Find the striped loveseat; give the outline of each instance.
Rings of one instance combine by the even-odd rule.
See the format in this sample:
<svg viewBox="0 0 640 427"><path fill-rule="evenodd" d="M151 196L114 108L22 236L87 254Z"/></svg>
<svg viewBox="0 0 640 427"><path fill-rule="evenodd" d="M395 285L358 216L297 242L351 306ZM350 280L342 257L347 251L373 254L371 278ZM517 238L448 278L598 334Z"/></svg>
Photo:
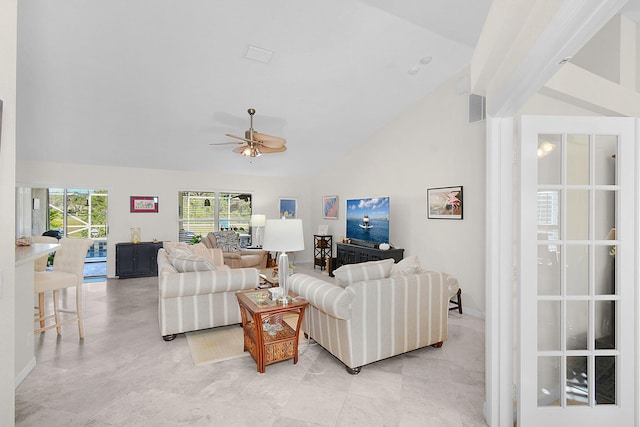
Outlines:
<svg viewBox="0 0 640 427"><path fill-rule="evenodd" d="M218 249L206 249L214 254L212 258L219 259L220 264L210 268L197 268L204 262L195 256L188 266L172 262L166 249L160 249L157 255L159 291L158 317L160 330L164 340L169 341L175 338L176 334L191 331L233 324L242 322L235 291L257 288L259 281L259 271L254 268L231 269L222 264L222 252Z"/></svg>
<svg viewBox="0 0 640 427"><path fill-rule="evenodd" d="M457 287L457 279L444 273L428 272L417 269L404 269L402 264L391 274L393 259L345 266L347 271L335 270L336 283L332 283L304 274L294 274L289 281L291 291L307 299L310 303L303 320L303 330L314 340L345 364L349 373L357 374L364 365L426 346L440 347L447 338L448 330L448 304L451 286Z"/></svg>

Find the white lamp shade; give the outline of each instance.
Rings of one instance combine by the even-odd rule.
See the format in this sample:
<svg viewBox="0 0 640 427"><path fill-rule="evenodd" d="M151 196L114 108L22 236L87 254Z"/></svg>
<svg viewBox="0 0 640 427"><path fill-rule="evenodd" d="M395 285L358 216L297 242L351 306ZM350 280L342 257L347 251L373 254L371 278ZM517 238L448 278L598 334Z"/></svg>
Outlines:
<svg viewBox="0 0 640 427"><path fill-rule="evenodd" d="M304 242L302 220L298 219L280 219L276 220L266 220L263 243L263 249L276 252L290 252L304 250Z"/></svg>
<svg viewBox="0 0 640 427"><path fill-rule="evenodd" d="M266 215L262 214L252 214L250 220L251 226L256 227L264 227L265 225L266 219Z"/></svg>

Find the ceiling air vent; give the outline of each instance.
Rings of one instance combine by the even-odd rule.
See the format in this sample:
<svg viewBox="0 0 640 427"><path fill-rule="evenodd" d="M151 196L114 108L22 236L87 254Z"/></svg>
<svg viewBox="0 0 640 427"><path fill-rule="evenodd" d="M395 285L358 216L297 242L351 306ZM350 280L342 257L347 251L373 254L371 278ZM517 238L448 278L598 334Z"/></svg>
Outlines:
<svg viewBox="0 0 640 427"><path fill-rule="evenodd" d="M468 99L469 113L469 123L472 123L486 119L486 113L485 109L486 107L485 98L486 97L474 94L470 94Z"/></svg>

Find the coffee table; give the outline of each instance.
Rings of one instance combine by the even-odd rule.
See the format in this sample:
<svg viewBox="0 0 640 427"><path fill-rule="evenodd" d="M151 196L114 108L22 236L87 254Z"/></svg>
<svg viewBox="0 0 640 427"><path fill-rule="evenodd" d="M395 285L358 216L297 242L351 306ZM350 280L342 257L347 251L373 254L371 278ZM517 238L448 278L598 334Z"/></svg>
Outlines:
<svg viewBox="0 0 640 427"><path fill-rule="evenodd" d="M241 313L244 336L244 351L248 351L257 363L257 372L264 373L267 365L293 358L294 365L298 360L298 342L300 327L308 301L290 293L291 300L287 305L268 299L268 291L262 290L252 290L236 292ZM295 329L284 321L284 314L293 314L298 316Z"/></svg>

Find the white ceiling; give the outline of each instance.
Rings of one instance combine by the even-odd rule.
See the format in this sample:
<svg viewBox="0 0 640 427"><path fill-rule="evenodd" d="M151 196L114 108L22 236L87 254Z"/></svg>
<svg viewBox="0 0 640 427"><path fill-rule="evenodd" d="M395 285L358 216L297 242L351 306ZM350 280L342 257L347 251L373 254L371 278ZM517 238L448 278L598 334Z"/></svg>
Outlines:
<svg viewBox="0 0 640 427"><path fill-rule="evenodd" d="M205 170L256 175L308 175L360 142L468 65L491 0L340 0L312 1L290 0L179 1L171 0L35 0L18 2L18 159L185 170ZM232 146L211 147L209 143L230 141L223 133L241 134L248 128L247 107L255 108L254 128L258 131L287 138L287 152L265 155L252 160L231 152ZM275 52L269 64L243 58L249 45ZM412 76L407 71L425 57L433 59Z"/></svg>

